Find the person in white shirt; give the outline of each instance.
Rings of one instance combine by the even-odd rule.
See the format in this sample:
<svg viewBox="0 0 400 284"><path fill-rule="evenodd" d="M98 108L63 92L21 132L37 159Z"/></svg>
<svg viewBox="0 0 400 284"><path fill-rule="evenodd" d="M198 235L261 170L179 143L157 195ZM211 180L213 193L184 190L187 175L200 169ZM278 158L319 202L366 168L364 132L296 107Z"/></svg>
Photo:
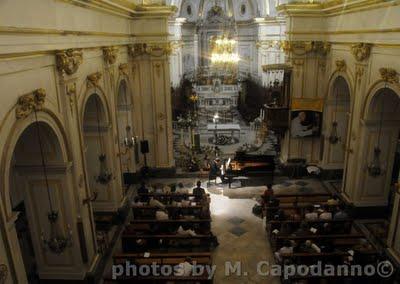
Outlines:
<svg viewBox="0 0 400 284"><path fill-rule="evenodd" d="M305 216L305 220L308 221L317 221L319 217L317 212L314 211L314 207L312 206L308 206L310 207L307 207Z"/></svg>
<svg viewBox="0 0 400 284"><path fill-rule="evenodd" d="M285 240L285 241L282 248L280 248L276 253L275 251L275 256L278 262L282 262L282 257L280 257L284 254L292 254L293 252L293 248L292 244L289 240Z"/></svg>
<svg viewBox="0 0 400 284"><path fill-rule="evenodd" d="M322 213L319 215L319 219L322 220L332 220L332 214L333 213L329 212L329 207L326 205L324 205L322 209L323 209Z"/></svg>
<svg viewBox="0 0 400 284"><path fill-rule="evenodd" d="M306 125L305 124L307 116L305 112L301 110L298 114L291 122L291 133L293 137L304 137L313 135L313 133L318 131L318 127L314 127L310 124Z"/></svg>
<svg viewBox="0 0 400 284"><path fill-rule="evenodd" d="M193 272L193 268L192 261L190 257L187 257L183 263L178 264L175 268L175 276L186 277L191 276Z"/></svg>

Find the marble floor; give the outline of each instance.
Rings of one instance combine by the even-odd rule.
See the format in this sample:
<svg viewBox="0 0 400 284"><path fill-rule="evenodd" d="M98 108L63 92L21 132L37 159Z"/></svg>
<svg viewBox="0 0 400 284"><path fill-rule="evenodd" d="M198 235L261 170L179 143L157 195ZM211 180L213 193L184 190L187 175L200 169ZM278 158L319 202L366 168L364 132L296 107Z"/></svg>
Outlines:
<svg viewBox="0 0 400 284"><path fill-rule="evenodd" d="M217 236L220 244L215 251L213 261L217 268L214 279L214 283L280 283L279 278L274 278L257 274L258 263L268 261L271 265L273 262L273 256L266 234L262 219L252 214L252 207L256 202L251 199L231 199L222 195L210 194L211 198L212 232ZM238 261L241 265L241 275L237 277L236 273L229 273L229 269L226 269L230 262L233 267ZM261 269L264 273L266 266L263 265Z"/></svg>

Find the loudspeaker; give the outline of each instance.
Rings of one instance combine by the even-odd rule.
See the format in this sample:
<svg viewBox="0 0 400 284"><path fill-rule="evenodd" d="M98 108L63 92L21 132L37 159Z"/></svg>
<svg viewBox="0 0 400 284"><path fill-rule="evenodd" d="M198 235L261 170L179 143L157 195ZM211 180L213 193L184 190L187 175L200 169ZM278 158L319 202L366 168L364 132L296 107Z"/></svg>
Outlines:
<svg viewBox="0 0 400 284"><path fill-rule="evenodd" d="M149 153L149 144L147 140L142 140L140 143L141 152L142 154L146 154Z"/></svg>
<svg viewBox="0 0 400 284"><path fill-rule="evenodd" d="M194 147L196 150L200 150L200 134L195 134L194 137Z"/></svg>

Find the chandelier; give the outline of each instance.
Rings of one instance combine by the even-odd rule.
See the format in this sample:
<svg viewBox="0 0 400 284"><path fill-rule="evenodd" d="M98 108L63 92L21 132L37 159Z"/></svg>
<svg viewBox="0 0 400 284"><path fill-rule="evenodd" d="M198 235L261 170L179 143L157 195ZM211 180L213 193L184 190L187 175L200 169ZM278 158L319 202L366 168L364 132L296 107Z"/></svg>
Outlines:
<svg viewBox="0 0 400 284"><path fill-rule="evenodd" d="M41 238L43 245L43 249L48 249L52 252L56 254L60 254L64 252L66 248L72 246L72 231L68 224L68 233L65 237L59 228L58 219L59 215L58 211L54 209L51 200L50 189L49 185L47 172L47 168L44 155L43 146L40 133L40 128L37 116L36 108L35 110L35 114L36 128L38 140L39 147L41 156L41 160L46 187L47 191L47 195L50 209L47 215L48 220L50 225L50 236L46 239L43 230L41 233Z"/></svg>
<svg viewBox="0 0 400 284"><path fill-rule="evenodd" d="M98 155L99 163L99 173L97 177L96 178L96 182L105 185L109 184L113 176L112 175L109 171L107 165L106 156L102 139L102 134L100 118L100 110L99 101L98 103L99 98L96 97L95 100L96 109L97 127L97 132L99 146L100 150L100 154Z"/></svg>
<svg viewBox="0 0 400 284"><path fill-rule="evenodd" d="M211 61L213 65L233 65L238 63L240 59L238 53L234 50L236 50L237 42L236 40L226 36L218 36L211 39L211 47L212 51L211 56Z"/></svg>
<svg viewBox="0 0 400 284"><path fill-rule="evenodd" d="M382 175L383 171L381 164L380 158L381 152L381 147L380 143L382 132L383 117L384 111L384 99L382 98L381 112L380 115L378 138L377 144L374 148L373 160L372 161L367 167L368 173L371 177L377 177L381 175ZM385 85L384 89L386 90L386 82Z"/></svg>

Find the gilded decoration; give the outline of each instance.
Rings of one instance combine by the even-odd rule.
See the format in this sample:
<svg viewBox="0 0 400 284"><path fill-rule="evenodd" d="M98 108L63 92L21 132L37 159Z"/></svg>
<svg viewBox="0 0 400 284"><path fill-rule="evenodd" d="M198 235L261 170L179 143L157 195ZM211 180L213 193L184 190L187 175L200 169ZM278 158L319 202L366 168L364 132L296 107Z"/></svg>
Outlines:
<svg viewBox="0 0 400 284"><path fill-rule="evenodd" d="M336 67L336 71L343 72L345 72L347 67L345 60L337 60L335 61Z"/></svg>
<svg viewBox="0 0 400 284"><path fill-rule="evenodd" d="M76 83L71 83L66 86L66 94L67 94L69 98L70 110L72 114L73 112L74 100L74 96L76 93Z"/></svg>
<svg viewBox="0 0 400 284"><path fill-rule="evenodd" d="M93 73L87 76L87 80L88 86L98 86L99 84L100 78L101 80L102 74L100 72L96 72L94 73Z"/></svg>
<svg viewBox="0 0 400 284"><path fill-rule="evenodd" d="M58 51L56 54L56 65L58 70L67 74L67 75L71 75L75 73L76 73L83 60L82 51L73 49L67 49L69 50Z"/></svg>
<svg viewBox="0 0 400 284"><path fill-rule="evenodd" d="M118 53L118 48L116 47L104 47L103 50L103 55L105 62L106 62L111 65L112 64L114 64L116 62Z"/></svg>
<svg viewBox="0 0 400 284"><path fill-rule="evenodd" d="M392 83L399 83L399 80L397 71L391 68L380 68L379 71L382 79L387 82Z"/></svg>
<svg viewBox="0 0 400 284"><path fill-rule="evenodd" d="M286 53L292 52L295 54L299 55L303 55L309 53L313 53L323 55L325 55L330 51L331 45L329 42L317 41L281 41L280 44L280 48Z"/></svg>
<svg viewBox="0 0 400 284"><path fill-rule="evenodd" d="M16 118L19 119L23 119L30 115L34 110L40 110L44 104L46 95L46 93L44 89L37 89L31 93L21 96L18 100L16 108Z"/></svg>
<svg viewBox="0 0 400 284"><path fill-rule="evenodd" d="M143 55L148 55L156 57L160 57L166 55L170 55L173 49L174 44L170 42L165 42L167 43L138 43L130 46L129 48L129 52L132 57L135 57Z"/></svg>
<svg viewBox="0 0 400 284"><path fill-rule="evenodd" d="M4 264L0 264L0 283L5 283L6 279L7 281L8 273L8 267Z"/></svg>
<svg viewBox="0 0 400 284"><path fill-rule="evenodd" d="M128 65L127 63L123 63L119 65L119 71L120 75L127 76L128 74Z"/></svg>
<svg viewBox="0 0 400 284"><path fill-rule="evenodd" d="M357 61L363 61L369 58L372 46L372 44L366 43L360 43L352 45L351 50L351 52Z"/></svg>
<svg viewBox="0 0 400 284"><path fill-rule="evenodd" d="M363 75L364 75L364 67L362 66L357 66L356 64L355 73L356 79L359 85L361 84L361 80Z"/></svg>

